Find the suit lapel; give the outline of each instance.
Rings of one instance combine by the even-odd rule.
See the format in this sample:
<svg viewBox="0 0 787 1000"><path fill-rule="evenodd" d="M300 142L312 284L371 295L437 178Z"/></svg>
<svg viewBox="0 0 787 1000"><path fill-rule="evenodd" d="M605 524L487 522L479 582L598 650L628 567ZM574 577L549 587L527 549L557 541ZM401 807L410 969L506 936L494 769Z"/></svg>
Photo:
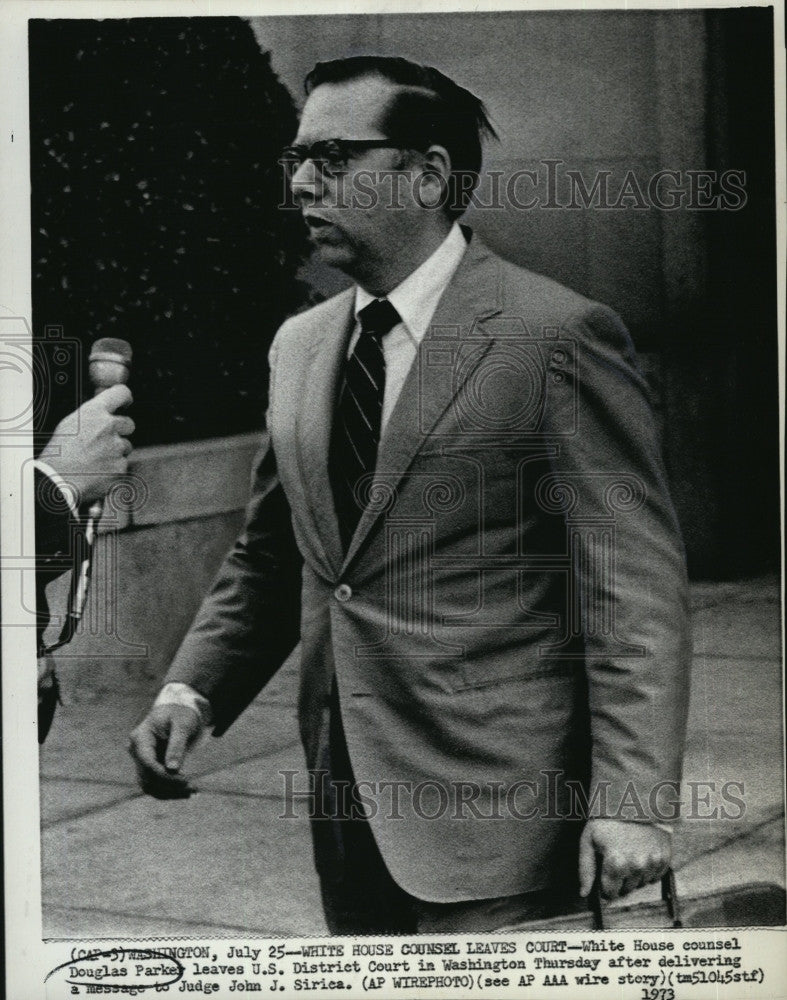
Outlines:
<svg viewBox="0 0 787 1000"><path fill-rule="evenodd" d="M321 542L331 571L335 575L342 562L342 549L329 475L328 464L333 417L347 346L353 323L354 289L349 289L334 300L332 309L326 311L320 330L316 331L304 394L299 403L296 439L298 446L300 471L313 517L314 529Z"/></svg>
<svg viewBox="0 0 787 1000"><path fill-rule="evenodd" d="M450 284L441 299L383 434L379 449L375 476L389 489L397 486L434 427L492 345L492 338L484 328L484 320L500 312L499 269L497 259L474 237ZM443 353L454 344L458 347L470 337L478 342L478 349L472 353L472 359L455 372L450 365L436 366L430 363L429 353L438 347ZM344 560L344 568L352 560L382 511L368 507L363 513Z"/></svg>

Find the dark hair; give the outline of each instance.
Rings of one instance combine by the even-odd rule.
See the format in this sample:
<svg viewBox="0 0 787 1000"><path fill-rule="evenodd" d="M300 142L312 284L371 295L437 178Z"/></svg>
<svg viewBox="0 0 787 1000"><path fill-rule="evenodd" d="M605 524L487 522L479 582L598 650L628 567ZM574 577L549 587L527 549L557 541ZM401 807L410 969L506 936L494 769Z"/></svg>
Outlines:
<svg viewBox="0 0 787 1000"><path fill-rule="evenodd" d="M305 90L307 95L322 84L344 82L368 76L379 76L400 87L384 112L380 126L389 138L402 144L402 148L424 150L434 144L445 146L451 161L451 172L446 210L452 218L460 216L468 206L472 192L478 183L482 157L482 140L488 137L497 138L497 134L480 99L433 67L423 66L398 57L372 56L356 56L318 63L305 78Z"/></svg>

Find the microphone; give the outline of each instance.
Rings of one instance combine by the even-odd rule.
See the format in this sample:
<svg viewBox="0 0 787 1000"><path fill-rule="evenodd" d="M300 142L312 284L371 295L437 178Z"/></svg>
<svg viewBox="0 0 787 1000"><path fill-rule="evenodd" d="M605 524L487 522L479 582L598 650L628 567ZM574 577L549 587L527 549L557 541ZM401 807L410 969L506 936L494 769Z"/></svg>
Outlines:
<svg viewBox="0 0 787 1000"><path fill-rule="evenodd" d="M126 384L130 378L132 355L132 350L128 341L108 337L99 339L93 344L89 357L89 376L96 394L116 384Z"/></svg>
<svg viewBox="0 0 787 1000"><path fill-rule="evenodd" d="M44 654L49 654L71 641L84 612L92 573L93 552L98 522L102 515L104 503L102 498L90 504L84 528L74 534L74 562L68 602L68 609L58 641L44 650ZM94 343L89 358L89 377L94 389L94 396L117 384L127 384L131 372L132 350L127 341L114 338L101 338Z"/></svg>
<svg viewBox="0 0 787 1000"><path fill-rule="evenodd" d="M117 384L126 384L130 377L133 352L129 343L122 339L108 337L97 340L93 345L89 357L89 377L94 389L94 396ZM94 502L89 509L89 517L95 523L100 519L103 509L103 500L99 499Z"/></svg>

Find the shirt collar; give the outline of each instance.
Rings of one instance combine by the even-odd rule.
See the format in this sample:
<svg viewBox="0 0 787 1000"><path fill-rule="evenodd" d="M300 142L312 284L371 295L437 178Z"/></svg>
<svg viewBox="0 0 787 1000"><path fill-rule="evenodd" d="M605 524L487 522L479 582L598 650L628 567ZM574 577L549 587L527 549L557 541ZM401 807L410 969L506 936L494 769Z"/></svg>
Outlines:
<svg viewBox="0 0 787 1000"><path fill-rule="evenodd" d="M461 261L467 246L465 238L459 225L455 222L445 239L433 254L386 296L398 312L407 331L417 344L423 339L442 295L452 278ZM373 301L376 297L357 285L355 300L355 316L357 321L359 311Z"/></svg>

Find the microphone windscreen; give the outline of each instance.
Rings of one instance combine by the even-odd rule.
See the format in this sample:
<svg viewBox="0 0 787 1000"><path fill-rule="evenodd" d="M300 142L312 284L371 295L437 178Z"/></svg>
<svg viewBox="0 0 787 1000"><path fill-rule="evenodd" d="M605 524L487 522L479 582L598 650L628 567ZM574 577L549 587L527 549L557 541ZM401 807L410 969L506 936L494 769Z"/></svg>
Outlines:
<svg viewBox="0 0 787 1000"><path fill-rule="evenodd" d="M91 349L89 360L92 361L109 359L105 357L111 355L113 360L130 365L132 360L132 350L131 345L126 341L118 338L107 337L96 340Z"/></svg>
<svg viewBox="0 0 787 1000"><path fill-rule="evenodd" d="M89 357L89 377L96 394L117 384L124 384L128 382L131 372L132 350L130 344L125 340L114 338L101 338L94 343Z"/></svg>

